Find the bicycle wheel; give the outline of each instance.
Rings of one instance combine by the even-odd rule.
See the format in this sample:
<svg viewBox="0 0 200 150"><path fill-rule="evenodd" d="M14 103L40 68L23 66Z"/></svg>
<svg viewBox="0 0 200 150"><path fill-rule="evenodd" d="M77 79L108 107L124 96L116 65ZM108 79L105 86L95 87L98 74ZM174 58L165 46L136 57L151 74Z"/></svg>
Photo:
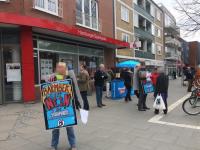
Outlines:
<svg viewBox="0 0 200 150"><path fill-rule="evenodd" d="M200 99L196 97L191 97L187 99L183 102L182 107L184 112L190 115L196 115L200 114Z"/></svg>

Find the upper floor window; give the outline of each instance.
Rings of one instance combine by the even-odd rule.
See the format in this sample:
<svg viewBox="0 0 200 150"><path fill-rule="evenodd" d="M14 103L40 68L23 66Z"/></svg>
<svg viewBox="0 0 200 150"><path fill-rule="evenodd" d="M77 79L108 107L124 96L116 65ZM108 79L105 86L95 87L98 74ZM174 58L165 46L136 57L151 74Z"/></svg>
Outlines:
<svg viewBox="0 0 200 150"><path fill-rule="evenodd" d="M34 7L39 10L44 11L51 14L56 15L58 16L59 14L59 6L60 0L33 0L36 2L34 3L35 5Z"/></svg>
<svg viewBox="0 0 200 150"><path fill-rule="evenodd" d="M77 8L76 17L76 23L79 25L90 28L90 29L99 30L99 26L98 9L98 2L95 0L76 0L76 10Z"/></svg>
<svg viewBox="0 0 200 150"><path fill-rule="evenodd" d="M131 41L128 39L130 38L128 34L124 33L122 33L122 41L127 42Z"/></svg>
<svg viewBox="0 0 200 150"><path fill-rule="evenodd" d="M124 6L121 6L121 19L124 21L129 22L129 9Z"/></svg>
<svg viewBox="0 0 200 150"><path fill-rule="evenodd" d="M156 17L160 22L161 20L161 12L158 10L157 9Z"/></svg>

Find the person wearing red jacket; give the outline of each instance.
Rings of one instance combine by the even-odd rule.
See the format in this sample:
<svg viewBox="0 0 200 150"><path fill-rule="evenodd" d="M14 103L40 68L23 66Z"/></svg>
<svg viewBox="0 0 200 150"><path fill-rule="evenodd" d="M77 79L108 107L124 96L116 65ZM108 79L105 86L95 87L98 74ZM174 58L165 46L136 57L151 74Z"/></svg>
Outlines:
<svg viewBox="0 0 200 150"><path fill-rule="evenodd" d="M159 75L157 68L156 67L151 75L151 80L154 87L156 86L157 80L157 79Z"/></svg>

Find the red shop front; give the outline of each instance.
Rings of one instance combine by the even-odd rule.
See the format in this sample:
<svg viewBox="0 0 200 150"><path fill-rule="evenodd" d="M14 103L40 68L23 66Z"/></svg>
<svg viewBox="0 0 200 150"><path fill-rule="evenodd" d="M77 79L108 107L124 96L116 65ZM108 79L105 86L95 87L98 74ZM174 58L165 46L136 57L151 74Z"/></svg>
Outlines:
<svg viewBox="0 0 200 150"><path fill-rule="evenodd" d="M40 39L39 41L45 41L42 37L51 37L50 40L55 39L61 39L62 43L67 39L69 47L74 47L79 49L88 49L87 45L91 51L91 59L98 59L94 57L92 51L94 50L98 52L99 49L104 49L104 62L108 67L110 64L114 65L114 56L112 54L116 48L124 48L129 47L128 43L117 40L107 37L101 35L101 34L90 32L89 31L72 26L68 26L64 24L43 19L35 18L28 16L23 16L10 13L0 13L0 36L8 40L0 40L0 48L1 46L0 56L3 60L0 64L0 69L3 70L0 76L0 97L1 99L0 104L10 102L23 100L23 102L28 102L35 101L37 93L35 88L37 75L39 71L41 73L36 66L35 59L35 55L39 55L40 53L35 54L35 51L39 49L35 47L34 43L36 37ZM12 39L14 37L11 32L16 32L16 40ZM81 60L86 56L78 56ZM75 50L70 52L75 55ZM10 32L10 38L5 36L9 34ZM56 50L54 53L58 52L60 50ZM44 50L48 51L48 47ZM41 83L39 80L38 85ZM111 59L113 56L113 62ZM66 50L66 55L68 52Z"/></svg>

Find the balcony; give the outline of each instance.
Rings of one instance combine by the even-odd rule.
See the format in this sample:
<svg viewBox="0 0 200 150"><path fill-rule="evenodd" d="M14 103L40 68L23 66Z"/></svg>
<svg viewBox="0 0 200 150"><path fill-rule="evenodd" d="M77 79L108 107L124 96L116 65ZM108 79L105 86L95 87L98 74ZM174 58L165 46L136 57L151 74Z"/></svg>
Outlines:
<svg viewBox="0 0 200 150"><path fill-rule="evenodd" d="M155 59L155 54L153 54L150 52L148 52L140 50L135 50L135 57L149 59Z"/></svg>
<svg viewBox="0 0 200 150"><path fill-rule="evenodd" d="M174 38L170 36L166 37L165 38L165 45L171 47L175 47L176 48L181 47L181 45L180 41L175 38Z"/></svg>
<svg viewBox="0 0 200 150"><path fill-rule="evenodd" d="M141 28L134 27L136 28L133 30L135 30L135 34L139 37L144 39L148 39L151 40L155 37L151 34L151 30L146 30L145 27Z"/></svg>
<svg viewBox="0 0 200 150"><path fill-rule="evenodd" d="M46 0L33 0L33 8L37 9L37 10L45 12L50 14L53 15L60 17L63 17L63 0L56 0L52 1Z"/></svg>
<svg viewBox="0 0 200 150"><path fill-rule="evenodd" d="M149 21L153 22L154 21L154 17L152 16L151 15L148 11L149 10L147 10L142 6L144 5L140 5L134 4L134 7L135 11L136 11L140 14L146 17L146 19L147 17Z"/></svg>
<svg viewBox="0 0 200 150"><path fill-rule="evenodd" d="M102 27L100 22L101 22L98 17L91 16L85 13L83 13L80 11L76 10L76 25L77 25L93 30L100 32L102 31L101 29Z"/></svg>

